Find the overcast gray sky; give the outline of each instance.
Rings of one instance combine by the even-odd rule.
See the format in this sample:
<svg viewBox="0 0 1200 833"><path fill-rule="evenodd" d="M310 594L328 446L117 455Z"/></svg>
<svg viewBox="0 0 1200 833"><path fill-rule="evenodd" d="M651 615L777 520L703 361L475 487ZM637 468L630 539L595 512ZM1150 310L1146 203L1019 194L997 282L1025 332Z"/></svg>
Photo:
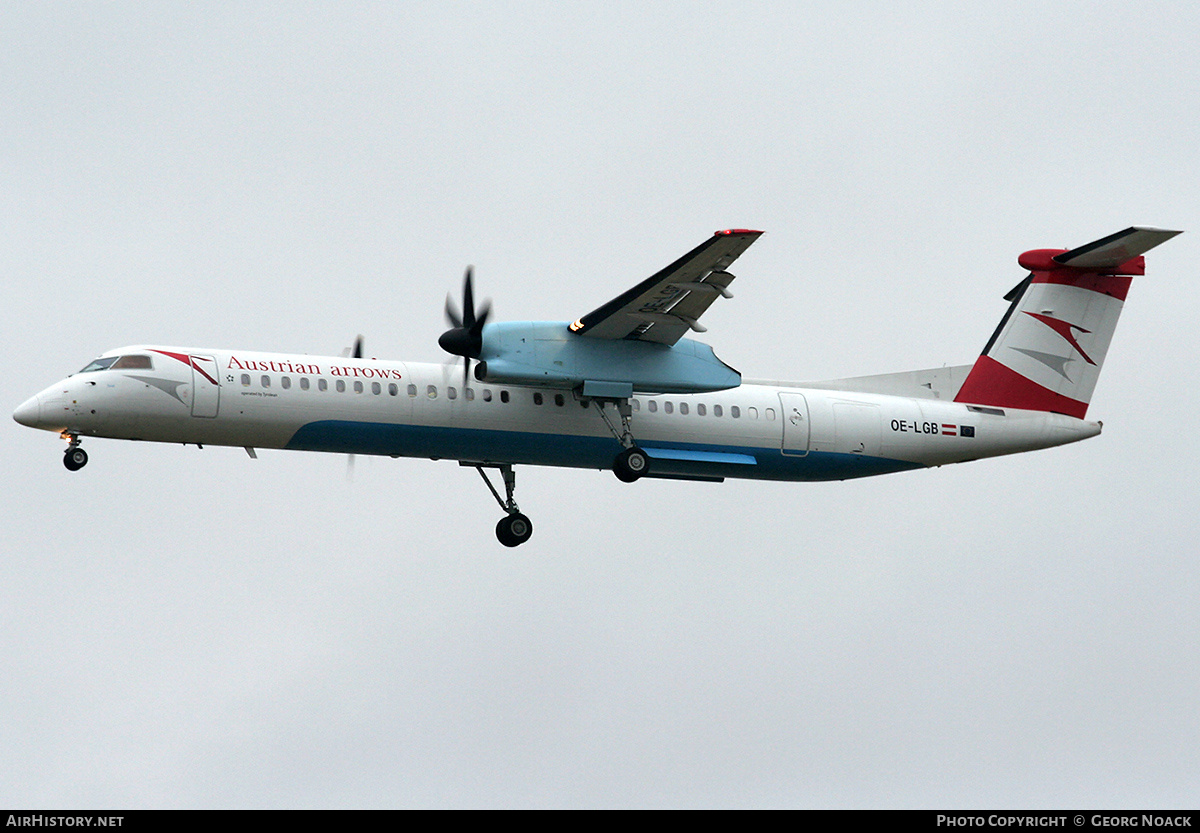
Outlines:
<svg viewBox="0 0 1200 833"><path fill-rule="evenodd" d="M519 499L537 531L519 551L495 543L497 508L475 473L448 462L359 458L351 483L341 456L89 441L90 466L69 474L56 436L0 422L4 468L0 627L0 805L38 807L1192 807L1200 790L1200 644L1196 425L1200 144L1200 10L1184 3L606 3L312 4L0 3L0 317L8 409L108 348L140 342L337 354L363 332L369 356L441 362L442 301L469 262L500 318L573 320L670 262L721 227L768 231L737 263L734 301L718 303L704 320L718 355L751 377L816 379L971 362L1001 316L1024 249L1077 246L1136 223L1190 231L1148 255L1148 276L1136 279L1088 416L1105 421L1103 436L1064 449L837 484L619 482L609 473L519 468Z"/></svg>

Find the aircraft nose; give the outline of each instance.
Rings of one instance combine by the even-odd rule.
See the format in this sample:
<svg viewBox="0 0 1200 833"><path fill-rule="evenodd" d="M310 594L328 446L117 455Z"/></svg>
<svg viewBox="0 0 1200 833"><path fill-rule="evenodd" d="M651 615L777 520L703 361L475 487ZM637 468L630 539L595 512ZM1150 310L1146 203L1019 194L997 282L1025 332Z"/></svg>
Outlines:
<svg viewBox="0 0 1200 833"><path fill-rule="evenodd" d="M37 427L41 416L40 400L38 396L34 396L22 403L13 413L14 420L20 424L30 427Z"/></svg>

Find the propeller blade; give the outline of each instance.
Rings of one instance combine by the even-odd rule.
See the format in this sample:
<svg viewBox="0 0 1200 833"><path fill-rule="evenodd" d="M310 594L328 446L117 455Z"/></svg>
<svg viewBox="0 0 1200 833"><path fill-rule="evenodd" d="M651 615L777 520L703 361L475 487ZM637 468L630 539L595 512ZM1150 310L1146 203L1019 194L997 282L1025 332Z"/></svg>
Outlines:
<svg viewBox="0 0 1200 833"><path fill-rule="evenodd" d="M481 334L483 328L486 323L491 312L491 302L485 300L483 308L477 315L474 325L469 328L472 336L477 339Z"/></svg>
<svg viewBox="0 0 1200 833"><path fill-rule="evenodd" d="M474 329L476 319L474 307L473 292L473 267L468 266L465 273L464 280L463 300L464 316L462 326L470 330Z"/></svg>
<svg viewBox="0 0 1200 833"><path fill-rule="evenodd" d="M451 328L441 334L438 340L439 344L446 352L463 358L463 385L464 391L470 383L471 360L479 358L483 348L482 332L491 315L492 309L490 300L485 300L477 310L475 303L473 281L473 266L468 266L464 272L462 307L461 316L451 297L447 295L445 307L445 317Z"/></svg>
<svg viewBox="0 0 1200 833"><path fill-rule="evenodd" d="M456 308L449 293L447 295L444 312L447 322L454 328L463 328L463 320Z"/></svg>

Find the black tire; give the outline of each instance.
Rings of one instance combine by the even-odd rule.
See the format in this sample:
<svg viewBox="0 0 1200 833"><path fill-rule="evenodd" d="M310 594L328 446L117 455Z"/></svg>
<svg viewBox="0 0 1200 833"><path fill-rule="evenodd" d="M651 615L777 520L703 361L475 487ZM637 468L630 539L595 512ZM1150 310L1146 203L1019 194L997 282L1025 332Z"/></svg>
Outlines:
<svg viewBox="0 0 1200 833"><path fill-rule="evenodd" d="M506 516L497 523L496 534L499 541L506 547L516 547L530 539L533 531L533 525L528 517L520 513L515 513Z"/></svg>
<svg viewBox="0 0 1200 833"><path fill-rule="evenodd" d="M649 469L649 459L645 452L635 446L624 450L614 459L613 470L618 479L623 482L630 483L634 482L647 473Z"/></svg>
<svg viewBox="0 0 1200 833"><path fill-rule="evenodd" d="M71 471L76 471L82 468L87 464L88 458L87 452L80 448L77 447L68 449L64 456L64 466Z"/></svg>

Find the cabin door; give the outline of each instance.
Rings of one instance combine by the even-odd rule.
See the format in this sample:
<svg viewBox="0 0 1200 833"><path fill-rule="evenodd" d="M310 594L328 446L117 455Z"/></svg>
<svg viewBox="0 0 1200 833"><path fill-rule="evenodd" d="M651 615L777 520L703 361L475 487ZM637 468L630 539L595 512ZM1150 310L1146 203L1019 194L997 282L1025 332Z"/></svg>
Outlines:
<svg viewBox="0 0 1200 833"><path fill-rule="evenodd" d="M810 431L808 406L804 395L797 393L779 393L782 417L782 453L791 456L804 456L809 452Z"/></svg>
<svg viewBox="0 0 1200 833"><path fill-rule="evenodd" d="M192 372L192 416L210 418L216 417L218 413L220 388L219 379L219 368L216 360L212 356L189 355Z"/></svg>

